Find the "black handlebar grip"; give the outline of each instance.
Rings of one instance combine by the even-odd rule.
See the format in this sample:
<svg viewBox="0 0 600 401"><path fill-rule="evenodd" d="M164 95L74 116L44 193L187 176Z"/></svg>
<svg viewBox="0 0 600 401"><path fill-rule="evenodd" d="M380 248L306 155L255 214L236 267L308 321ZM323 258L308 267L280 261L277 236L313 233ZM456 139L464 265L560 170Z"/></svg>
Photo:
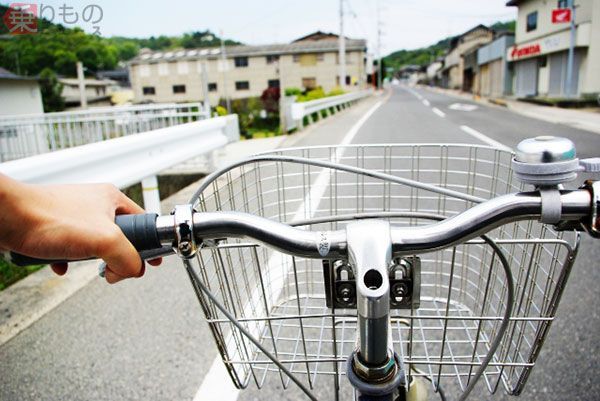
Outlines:
<svg viewBox="0 0 600 401"><path fill-rule="evenodd" d="M118 215L115 219L115 224L118 225L124 234L133 245L139 251L161 248L162 246L158 237L156 225L157 214L130 214L128 215Z"/></svg>
<svg viewBox="0 0 600 401"><path fill-rule="evenodd" d="M130 215L118 215L115 219L115 223L122 231L127 238L134 246L138 252L142 252L141 258L145 258L147 252L142 251L154 250L158 253L163 253L171 247L163 248L158 237L156 225L157 214L132 214ZM10 261L17 266L27 266L63 262L68 262L63 260L62 261L36 258L27 256L10 251Z"/></svg>

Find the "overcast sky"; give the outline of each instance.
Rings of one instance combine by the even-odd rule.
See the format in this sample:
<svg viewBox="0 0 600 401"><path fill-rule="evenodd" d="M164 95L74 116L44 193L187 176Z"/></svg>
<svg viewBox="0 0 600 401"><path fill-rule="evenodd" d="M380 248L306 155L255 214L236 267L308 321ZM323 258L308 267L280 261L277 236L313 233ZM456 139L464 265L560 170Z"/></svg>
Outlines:
<svg viewBox="0 0 600 401"><path fill-rule="evenodd" d="M118 35L122 36L145 37L163 35L179 35L187 31L210 29L217 33L222 30L225 36L249 44L261 44L287 42L316 30L339 33L339 0L185 0L161 1L91 0L87 1L61 0L45 0L41 4L53 6L56 10L55 22L60 22L59 7L65 4L80 14L87 4L99 4L103 10L103 20L97 23L103 36ZM411 49L429 45L449 35L459 34L480 23L486 24L514 19L516 15L516 7L505 7L506 0L345 0L346 17L345 30L349 37L368 39L369 50L376 53L377 33L377 4L380 4L382 34L382 51L384 55L399 49ZM88 31L93 31L92 24L79 21L78 25Z"/></svg>

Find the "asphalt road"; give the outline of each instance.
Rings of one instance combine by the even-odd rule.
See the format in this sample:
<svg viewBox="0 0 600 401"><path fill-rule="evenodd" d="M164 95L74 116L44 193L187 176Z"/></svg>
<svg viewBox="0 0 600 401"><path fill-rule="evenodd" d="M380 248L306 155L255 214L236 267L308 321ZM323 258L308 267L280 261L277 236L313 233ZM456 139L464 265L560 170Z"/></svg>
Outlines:
<svg viewBox="0 0 600 401"><path fill-rule="evenodd" d="M177 260L170 257L162 268L150 271L142 278L110 287L99 280L92 283L0 348L0 400L192 400L217 354L217 352L184 270ZM521 116L500 107L479 105L427 90L393 87L390 94L356 134L352 143L402 143L406 142L485 143L460 127L466 127L512 148L524 137L538 135L560 135L573 139L582 157L600 154L600 135ZM599 246L584 236L581 250L559 307L556 319L522 398L526 400L597 400L600 388L596 379L600 371L597 360L600 341L600 319L598 308L593 306L600 296ZM291 142L296 146L339 143L351 127L378 99L371 99L296 136ZM299 399L294 390L283 392L277 387L260 391L251 389L241 394L239 400L278 399ZM477 105L472 111L456 110L456 103ZM472 399L492 399L484 392L479 392Z"/></svg>

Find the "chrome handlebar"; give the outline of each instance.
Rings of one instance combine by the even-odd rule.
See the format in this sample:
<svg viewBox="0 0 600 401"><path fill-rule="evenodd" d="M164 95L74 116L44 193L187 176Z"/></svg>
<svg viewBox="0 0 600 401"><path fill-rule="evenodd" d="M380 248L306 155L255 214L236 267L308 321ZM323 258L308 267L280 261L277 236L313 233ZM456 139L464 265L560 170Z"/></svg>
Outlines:
<svg viewBox="0 0 600 401"><path fill-rule="evenodd" d="M521 220L540 218L542 211L542 201L538 192L525 192L501 196L479 204L457 215L427 226L390 226L393 255L411 254L445 248L476 237L501 225ZM221 212L193 213L191 230L197 242L205 244L211 241L229 238L250 238L285 253L300 257L324 259L347 258L347 239L345 230L315 232L297 228L261 217L239 212L225 211ZM592 200L593 196L589 188L570 191L564 190L560 193L562 208L562 222L576 222L590 232L598 225L592 218L594 207ZM157 217L156 226L159 240L164 245L172 245L177 251L178 245L173 243L180 228L175 224L173 215Z"/></svg>

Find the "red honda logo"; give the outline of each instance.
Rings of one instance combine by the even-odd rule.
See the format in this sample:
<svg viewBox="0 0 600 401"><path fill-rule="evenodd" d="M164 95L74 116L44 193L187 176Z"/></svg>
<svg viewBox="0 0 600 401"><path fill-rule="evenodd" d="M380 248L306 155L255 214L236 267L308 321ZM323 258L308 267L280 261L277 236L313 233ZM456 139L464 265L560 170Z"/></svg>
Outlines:
<svg viewBox="0 0 600 401"><path fill-rule="evenodd" d="M538 44L531 44L533 45L529 45L519 48L516 44L513 48L511 54L511 58L516 59L514 58L519 58L527 56L529 56L541 53L541 46Z"/></svg>
<svg viewBox="0 0 600 401"><path fill-rule="evenodd" d="M571 9L566 8L564 9L556 9L552 10L552 23L567 23L571 21Z"/></svg>

